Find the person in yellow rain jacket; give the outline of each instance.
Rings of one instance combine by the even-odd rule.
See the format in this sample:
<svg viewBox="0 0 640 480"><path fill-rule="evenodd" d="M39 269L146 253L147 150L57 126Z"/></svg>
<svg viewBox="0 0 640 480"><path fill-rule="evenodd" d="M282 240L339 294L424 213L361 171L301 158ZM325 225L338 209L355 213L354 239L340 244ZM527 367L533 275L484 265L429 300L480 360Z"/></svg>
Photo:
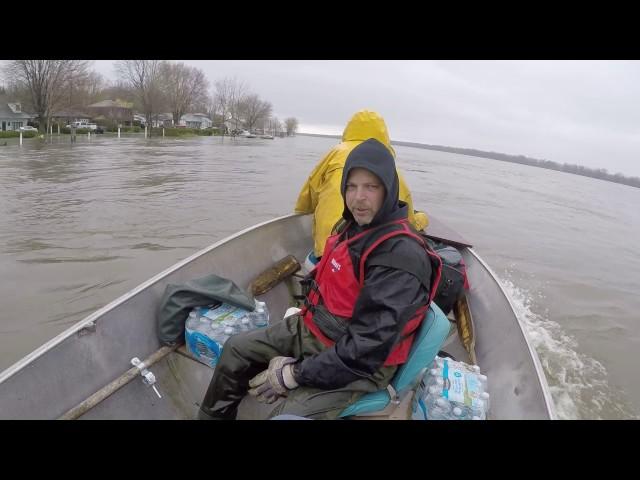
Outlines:
<svg viewBox="0 0 640 480"><path fill-rule="evenodd" d="M313 227L314 249L313 253L316 258L310 257L311 263L317 263L317 258L321 256L327 239L330 235L333 227L341 218L344 208L344 202L340 189L343 168L348 155L355 147L368 139L373 138L384 144L391 152L395 159L395 152L391 145L387 127L383 118L377 112L366 110L360 110L354 114L345 127L341 142L332 148L316 166L303 186L299 195L294 209L295 213L305 214L314 213ZM407 203L409 222L418 230L424 229L428 224L428 219L425 213L414 211L410 192L399 170L397 170L399 181L399 200Z"/></svg>

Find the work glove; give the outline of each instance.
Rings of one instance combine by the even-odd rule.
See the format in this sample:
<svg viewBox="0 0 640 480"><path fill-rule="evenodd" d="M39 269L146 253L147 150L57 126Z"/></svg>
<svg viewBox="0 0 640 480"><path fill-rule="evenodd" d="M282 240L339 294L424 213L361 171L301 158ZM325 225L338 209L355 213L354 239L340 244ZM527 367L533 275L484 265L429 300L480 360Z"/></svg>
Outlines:
<svg viewBox="0 0 640 480"><path fill-rule="evenodd" d="M278 356L271 360L267 369L257 375L248 382L251 388L248 393L256 397L257 401L270 404L276 401L279 396L285 396L289 390L295 389L299 386L294 377L293 370L293 366L298 360L291 357Z"/></svg>

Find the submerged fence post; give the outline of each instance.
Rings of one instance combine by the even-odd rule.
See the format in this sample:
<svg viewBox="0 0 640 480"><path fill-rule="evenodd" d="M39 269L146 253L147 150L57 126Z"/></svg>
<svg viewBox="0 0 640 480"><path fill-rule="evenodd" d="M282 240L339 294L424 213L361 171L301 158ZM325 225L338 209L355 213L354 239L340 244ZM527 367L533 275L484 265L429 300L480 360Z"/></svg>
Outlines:
<svg viewBox="0 0 640 480"><path fill-rule="evenodd" d="M162 133L163 139L165 136L165 129L163 126Z"/></svg>
<svg viewBox="0 0 640 480"><path fill-rule="evenodd" d="M60 125L58 122L57 127L57 133L59 137L60 135Z"/></svg>
<svg viewBox="0 0 640 480"><path fill-rule="evenodd" d="M145 126L145 140L147 137L147 126Z"/></svg>
<svg viewBox="0 0 640 480"><path fill-rule="evenodd" d="M120 126L118 126L118 127L118 131L117 129L118 137L119 138L121 138L120 130L121 131Z"/></svg>
<svg viewBox="0 0 640 480"><path fill-rule="evenodd" d="M89 132L91 131L87 132L88 138L89 141L91 137L91 132Z"/></svg>
<svg viewBox="0 0 640 480"><path fill-rule="evenodd" d="M22 146L23 142L23 135L21 130L19 133L19 145Z"/></svg>

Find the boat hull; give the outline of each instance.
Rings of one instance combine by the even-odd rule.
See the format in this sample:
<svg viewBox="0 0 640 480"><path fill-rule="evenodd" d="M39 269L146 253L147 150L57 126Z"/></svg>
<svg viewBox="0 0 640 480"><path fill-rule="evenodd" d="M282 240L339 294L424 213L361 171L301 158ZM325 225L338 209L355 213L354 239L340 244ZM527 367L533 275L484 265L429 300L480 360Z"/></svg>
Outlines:
<svg viewBox="0 0 640 480"><path fill-rule="evenodd" d="M0 374L0 418L58 418L107 385L111 384L131 368L131 358L145 359L161 347L156 332L158 307L167 284L178 284L212 273L231 279L240 287L247 288L255 276L289 254L303 260L311 247L311 216L289 215L247 229L212 245L164 271L68 329ZM476 327L476 350L478 363L489 378L493 418L531 419L553 418L548 388L538 359L504 292L490 270L469 247L462 250L468 267L471 286L468 296ZM189 357L183 349L170 353L149 368L157 378L156 385L162 399L138 377L120 387L80 417L87 419L196 419L198 408L214 371ZM283 282L259 298L269 305L272 319L281 318L290 305L292 282Z"/></svg>

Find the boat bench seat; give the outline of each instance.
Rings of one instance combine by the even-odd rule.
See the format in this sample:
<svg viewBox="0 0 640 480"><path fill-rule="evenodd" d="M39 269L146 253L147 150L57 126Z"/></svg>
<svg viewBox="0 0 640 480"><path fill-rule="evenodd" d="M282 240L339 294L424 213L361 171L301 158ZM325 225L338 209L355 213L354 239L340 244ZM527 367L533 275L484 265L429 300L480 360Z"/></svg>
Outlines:
<svg viewBox="0 0 640 480"><path fill-rule="evenodd" d="M390 383L390 388L366 394L348 407L339 416L343 418L364 416L369 417L378 416L386 416L391 419L398 418L410 418L411 412L411 403L414 388L418 383L424 371L432 363L448 336L450 331L450 322L438 306L432 301L427 314L420 327L406 363L399 368Z"/></svg>

